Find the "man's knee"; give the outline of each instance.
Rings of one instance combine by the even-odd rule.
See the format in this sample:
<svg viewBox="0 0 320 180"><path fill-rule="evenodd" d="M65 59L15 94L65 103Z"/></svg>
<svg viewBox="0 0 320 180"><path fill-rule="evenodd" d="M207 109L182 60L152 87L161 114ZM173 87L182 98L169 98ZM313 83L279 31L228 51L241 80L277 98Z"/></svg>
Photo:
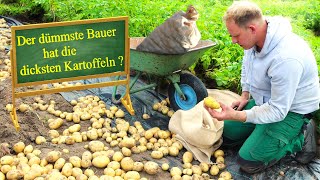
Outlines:
<svg viewBox="0 0 320 180"><path fill-rule="evenodd" d="M270 167L278 162L278 160L272 160L271 162L267 163L265 163L261 161L254 161L246 160L241 157L238 155L237 159L237 163L239 164L241 170L242 170L250 174L252 174L260 172Z"/></svg>

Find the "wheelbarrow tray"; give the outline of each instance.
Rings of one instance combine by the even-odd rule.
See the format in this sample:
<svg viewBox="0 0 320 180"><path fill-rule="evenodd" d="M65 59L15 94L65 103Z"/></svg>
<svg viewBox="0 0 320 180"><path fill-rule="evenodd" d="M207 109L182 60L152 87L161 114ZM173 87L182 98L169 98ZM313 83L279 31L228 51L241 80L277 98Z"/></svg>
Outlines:
<svg viewBox="0 0 320 180"><path fill-rule="evenodd" d="M145 52L136 50L136 47L143 41L144 37L135 37L130 39L130 68L136 70L140 71L159 76L167 76L172 74L177 71L181 70L185 70L189 68L193 64L203 55L205 51L217 44L209 40L200 40L197 46L191 49L183 54L158 54L149 52Z"/></svg>

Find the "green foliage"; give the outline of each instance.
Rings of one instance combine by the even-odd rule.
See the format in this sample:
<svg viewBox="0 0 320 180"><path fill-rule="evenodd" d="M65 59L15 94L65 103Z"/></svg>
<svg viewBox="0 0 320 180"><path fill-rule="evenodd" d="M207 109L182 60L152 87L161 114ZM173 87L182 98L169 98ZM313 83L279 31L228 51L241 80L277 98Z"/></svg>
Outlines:
<svg viewBox="0 0 320 180"><path fill-rule="evenodd" d="M129 33L130 37L144 37L148 35L174 13L181 10L185 11L188 5L193 4L199 12L200 17L196 24L201 33L203 39L210 39L218 44L215 47L206 52L202 58L189 68L206 83L206 85L211 88L230 89L234 91L240 92L241 88L239 84L240 78L240 72L242 61L243 49L237 45L232 44L230 37L222 20L222 18L228 6L232 4L233 0L210 0L202 1L180 0L119 0L115 1L97 0L17 0L17 3L9 4L0 4L0 13L3 15L15 16L20 14L24 14L30 16L34 16L42 14L41 19L46 22L57 21L63 21L124 16L129 16ZM281 15L290 18L293 26L293 31L306 40L310 45L315 55L319 71L320 69L320 37L314 36L311 30L305 29L308 28L319 31L319 18L320 0L253 0L261 7L265 15L271 16L276 15Z"/></svg>
<svg viewBox="0 0 320 180"><path fill-rule="evenodd" d="M305 16L305 26L306 28L312 30L318 37L320 34L320 12L310 12L312 13L307 13Z"/></svg>

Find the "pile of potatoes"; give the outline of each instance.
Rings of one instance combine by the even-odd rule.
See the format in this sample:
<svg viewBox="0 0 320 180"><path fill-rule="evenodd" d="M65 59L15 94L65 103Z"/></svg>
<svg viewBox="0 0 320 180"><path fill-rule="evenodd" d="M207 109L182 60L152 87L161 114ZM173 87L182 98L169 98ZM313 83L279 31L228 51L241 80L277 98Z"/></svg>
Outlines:
<svg viewBox="0 0 320 180"><path fill-rule="evenodd" d="M122 110L115 106L107 107L107 105L96 96L90 95L71 101L73 108L73 112L63 112L56 108L56 103L52 100L47 103L39 97L35 97L35 103L25 109L32 110L38 109L42 111L45 111L57 117L48 119L47 126L50 128L47 139L43 136L36 137L35 142L37 145L45 143L74 145L74 143L87 142L84 147L86 150L81 157L72 156L68 159L64 159L62 153L69 153L68 149L61 150L62 152L54 150L46 154L44 158L40 158L41 151L33 148L31 145L25 146L22 141L14 145L13 148L17 155L11 156L14 161L7 163L1 164L1 173L8 179L16 177L23 177L27 180L30 175L22 170L18 168L22 158L23 166L31 172L37 171L32 178L43 179L54 179L58 178L77 179L104 179L110 177L117 179L143 179L140 172L145 172L151 175L157 174L161 170L170 172L172 179L190 179L193 177L202 177L206 179L210 178L210 175L217 176L220 172L220 177L224 179L232 179L231 174L225 171L224 158L224 153L220 149L213 154L216 158L216 164L210 165L205 163L193 164L193 156L191 152L187 152L183 154L183 166L181 170L179 167L172 167L168 164L162 164L161 167L157 163L152 161L144 162L133 161L132 154L137 154L148 151L151 157L156 161L166 156L177 157L184 146L176 139L174 134L167 130L162 130L157 127L145 129L138 120L131 125L124 118L125 114ZM98 177L91 168L92 167L103 169L104 175ZM82 120L90 122L91 126L83 130L81 125ZM73 124L66 127L69 123ZM2 171L3 164L5 166Z"/></svg>
<svg viewBox="0 0 320 180"><path fill-rule="evenodd" d="M159 102L156 102L155 105L154 103L152 107L154 111L157 111L162 113L163 114L169 116L167 117L171 117L174 113L174 110L172 109L170 109L170 102L168 98L165 99Z"/></svg>
<svg viewBox="0 0 320 180"><path fill-rule="evenodd" d="M5 20L6 19L0 18L0 29L1 27L0 34L0 51L3 52L5 51L5 47L11 45L11 31ZM7 53L3 55L5 56L1 57L0 58L0 81L2 81L9 77L11 74L11 62L9 58L10 58L10 52Z"/></svg>

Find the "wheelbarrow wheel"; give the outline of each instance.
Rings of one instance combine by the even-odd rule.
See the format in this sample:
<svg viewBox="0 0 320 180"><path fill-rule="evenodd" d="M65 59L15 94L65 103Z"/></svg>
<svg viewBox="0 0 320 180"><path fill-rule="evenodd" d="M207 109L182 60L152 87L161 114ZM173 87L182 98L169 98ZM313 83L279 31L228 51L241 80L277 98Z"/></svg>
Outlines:
<svg viewBox="0 0 320 180"><path fill-rule="evenodd" d="M184 95L185 95L186 99L181 98L179 94L172 83L169 86L168 93L170 104L170 105L175 111L180 109L184 110L188 110L192 108L206 97L208 96L208 93L206 88L202 81L198 78L192 74L187 72L182 72L180 75L180 83L178 83L179 86Z"/></svg>

